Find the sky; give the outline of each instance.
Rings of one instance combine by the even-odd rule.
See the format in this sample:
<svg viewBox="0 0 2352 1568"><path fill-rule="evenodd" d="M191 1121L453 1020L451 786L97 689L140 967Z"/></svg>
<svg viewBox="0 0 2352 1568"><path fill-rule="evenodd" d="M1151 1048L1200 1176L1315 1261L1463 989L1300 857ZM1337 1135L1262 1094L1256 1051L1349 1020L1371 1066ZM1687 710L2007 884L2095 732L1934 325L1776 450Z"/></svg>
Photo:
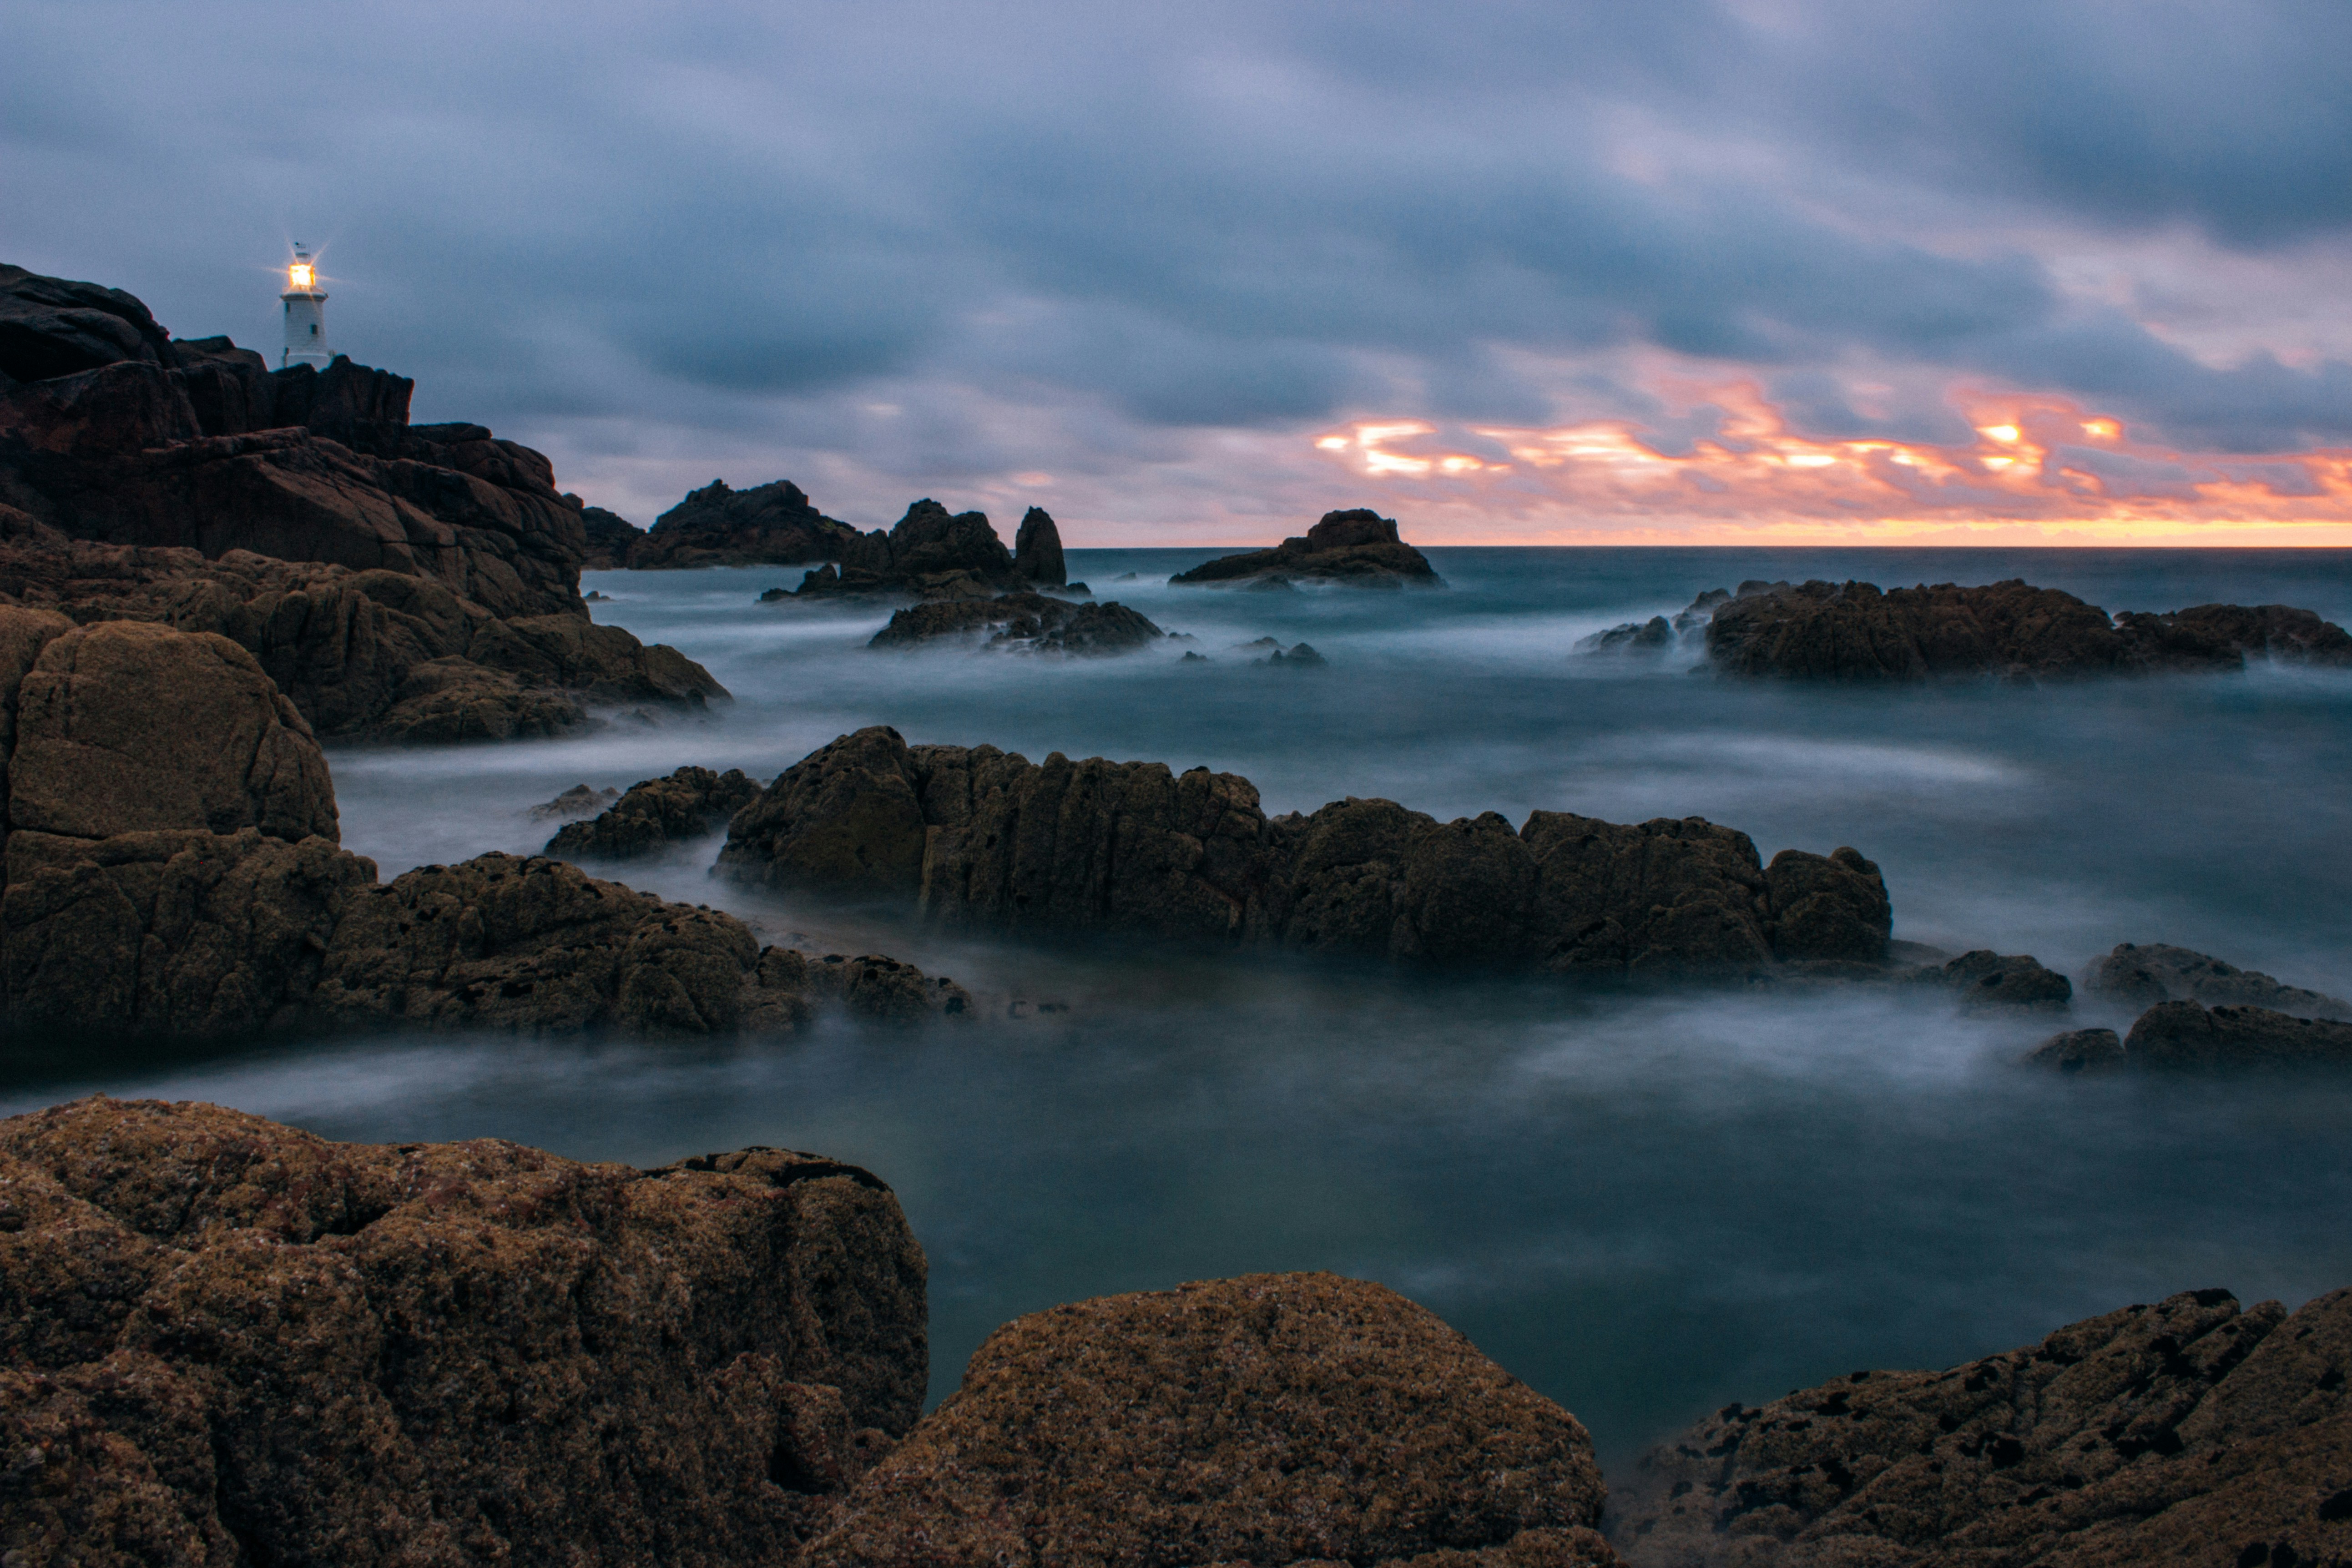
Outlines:
<svg viewBox="0 0 2352 1568"><path fill-rule="evenodd" d="M0 0L0 260L131 289L173 331L277 350L278 280L292 241L320 248L333 347L416 379L415 418L475 420L551 454L563 485L645 525L695 485L794 479L832 516L885 526L921 495L1010 521L1043 504L1073 544L1266 543L1340 506L1373 505L1420 543L2352 543L2352 5L2252 0L1649 0L1630 4L901 3L247 4L245 0Z"/></svg>

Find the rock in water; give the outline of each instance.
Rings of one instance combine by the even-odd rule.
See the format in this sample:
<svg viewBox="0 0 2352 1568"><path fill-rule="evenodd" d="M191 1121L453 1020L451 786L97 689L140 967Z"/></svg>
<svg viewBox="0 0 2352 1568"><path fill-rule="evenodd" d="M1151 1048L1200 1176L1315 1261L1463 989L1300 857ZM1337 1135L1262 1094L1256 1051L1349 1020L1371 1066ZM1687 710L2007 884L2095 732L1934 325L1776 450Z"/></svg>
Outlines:
<svg viewBox="0 0 2352 1568"><path fill-rule="evenodd" d="M1054 519L1041 508L1032 507L1027 510L1016 532L1013 554L1014 574L1025 581L1048 585L1067 585L1067 575L1061 541Z"/></svg>
<svg viewBox="0 0 2352 1568"><path fill-rule="evenodd" d="M907 746L897 731L877 726L843 738L798 763L736 817L719 865L743 881L907 900L948 927L1005 931L1130 932L1168 939L1364 955L1404 963L1625 975L1739 974L1792 959L1884 962L1891 913L1879 869L1850 848L1828 858L1785 850L1768 869L1745 835L1694 818L1622 826L1563 813L1535 812L1517 832L1496 814L1444 824L1386 801L1347 799L1308 815L1267 819L1248 780L1200 768L1177 776L1163 764L1049 756L1042 765L991 747Z"/></svg>
<svg viewBox="0 0 2352 1568"><path fill-rule="evenodd" d="M1378 588L1445 585L1420 552L1400 541L1397 522L1366 509L1329 511L1302 537L1292 536L1275 548L1222 557L1171 577L1171 584L1282 589L1298 577Z"/></svg>
<svg viewBox="0 0 2352 1568"><path fill-rule="evenodd" d="M1254 1276L1082 1302L1022 1317L1000 1330L973 1356L960 1389L851 1490L839 1524L810 1546L807 1568L984 1564L1428 1562L1433 1565L1605 1564L1613 1559L1594 1532L1605 1494L1585 1431L1569 1413L1529 1391L1430 1313L1381 1287L1324 1273Z"/></svg>
<svg viewBox="0 0 2352 1568"><path fill-rule="evenodd" d="M583 507L580 514L586 545L582 563L583 570L611 570L628 567L634 552L646 537L646 532L604 508Z"/></svg>
<svg viewBox="0 0 2352 1568"><path fill-rule="evenodd" d="M2023 1058L2025 1065L2051 1069L2069 1075L2085 1071L2101 1071L2122 1066L2126 1059L2120 1038L2113 1029L2091 1028L2061 1033L2043 1042Z"/></svg>
<svg viewBox="0 0 2352 1568"><path fill-rule="evenodd" d="M646 854L670 843L709 836L761 793L761 785L737 769L720 774L705 768L687 765L666 778L642 781L591 821L574 821L560 830L544 848L547 855L561 858L589 857L614 858Z"/></svg>
<svg viewBox="0 0 2352 1568"><path fill-rule="evenodd" d="M2318 1564L2352 1555L2352 1495L2344 1464L2352 1441L2345 1393L2352 1373L2352 1290L2318 1297L2290 1316L2274 1301L2242 1311L2229 1292L2214 1289L2125 1309L2061 1329L2042 1342L1943 1372L1862 1372L1755 1408L1733 1405L1650 1455L1610 1502L1611 1537L1633 1568L1980 1568L1992 1563L2053 1568L2120 1568L2142 1564Z"/></svg>
<svg viewBox="0 0 2352 1568"><path fill-rule="evenodd" d="M0 1485L8 1554L26 1563L131 1563L781 1562L831 1517L839 1492L919 1415L927 1375L924 1259L888 1187L866 1171L817 1156L756 1148L648 1171L574 1162L499 1141L394 1146L336 1143L216 1106L97 1099L0 1122L0 1447L13 1467Z"/></svg>
<svg viewBox="0 0 2352 1568"><path fill-rule="evenodd" d="M2162 1002L2139 1016L2123 1043L2125 1060L2133 1066L2185 1068L2352 1063L2352 1023L2303 1018L2255 1006L2219 1006L2209 1009L2194 1000Z"/></svg>
<svg viewBox="0 0 2352 1568"><path fill-rule="evenodd" d="M609 786L600 792L583 783L546 802L529 809L529 814L533 819L571 821L594 816L618 800L621 792Z"/></svg>
<svg viewBox="0 0 2352 1568"><path fill-rule="evenodd" d="M1160 640L1165 634L1146 616L1115 601L1078 605L1025 591L991 598L937 600L899 609L867 645L878 648L908 648L935 640L987 632L991 648L1095 655L1125 652Z"/></svg>
<svg viewBox="0 0 2352 1568"><path fill-rule="evenodd" d="M1974 950L1939 966L1930 965L1916 969L1907 977L1912 983L1949 988L1964 1006L2019 1006L2063 1008L2071 1001L2072 984L2065 977L2045 968L2031 955L2001 955L1988 950Z"/></svg>
<svg viewBox="0 0 2352 1568"><path fill-rule="evenodd" d="M625 557L614 563L641 569L804 563L842 560L845 551L855 552L862 536L853 526L820 513L796 484L782 479L738 492L720 479L689 493L676 506L659 516L649 531L635 535Z"/></svg>
<svg viewBox="0 0 2352 1568"><path fill-rule="evenodd" d="M2284 984L2263 973L2243 971L2220 960L2174 945L2122 943L2089 967L2083 979L2085 992L2142 1007L2170 1000L2197 1000L2210 1005L2240 1005L2315 1018L2352 1019L2352 1005L2341 999Z"/></svg>

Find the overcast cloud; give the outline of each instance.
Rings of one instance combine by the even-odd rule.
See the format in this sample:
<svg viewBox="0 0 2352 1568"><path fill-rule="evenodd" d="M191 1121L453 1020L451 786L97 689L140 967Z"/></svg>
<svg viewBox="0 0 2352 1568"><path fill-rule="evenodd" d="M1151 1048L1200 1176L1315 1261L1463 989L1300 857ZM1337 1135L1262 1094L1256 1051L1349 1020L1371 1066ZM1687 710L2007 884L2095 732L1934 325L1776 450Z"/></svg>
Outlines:
<svg viewBox="0 0 2352 1568"><path fill-rule="evenodd" d="M294 237L323 244L336 347L418 378L419 418L475 418L552 452L566 482L645 522L694 482L795 477L836 515L883 523L920 492L993 510L1041 500L1083 542L1238 540L1364 498L1458 539L1622 528L1625 510L1510 453L1527 433L1612 422L1668 458L1717 449L1727 402L1749 397L1791 439L1970 447L1988 398L2009 395L2120 422L2124 447L2040 480L2053 517L2080 518L2085 495L2197 521L2196 475L2276 474L2280 518L2352 518L2327 451L2352 444L2352 323L2337 307L2352 270L2352 8L2338 4L1730 3L1402 5L378 5L0 1L0 259L131 289L175 331L274 346L274 267ZM1365 471L1366 445L1315 446L1365 423L1412 423L1480 468ZM1758 515L1811 515L1801 494L1728 464L1718 482ZM1689 530L1712 537L1743 515L1733 502L1690 512Z"/></svg>

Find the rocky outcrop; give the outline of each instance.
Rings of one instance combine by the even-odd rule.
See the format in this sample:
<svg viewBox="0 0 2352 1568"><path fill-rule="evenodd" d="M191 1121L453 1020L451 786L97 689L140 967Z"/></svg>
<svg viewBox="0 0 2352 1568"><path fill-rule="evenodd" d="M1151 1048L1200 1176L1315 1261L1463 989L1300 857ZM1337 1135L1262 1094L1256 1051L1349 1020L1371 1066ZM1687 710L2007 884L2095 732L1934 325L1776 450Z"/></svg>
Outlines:
<svg viewBox="0 0 2352 1568"><path fill-rule="evenodd" d="M987 599L953 599L931 601L898 609L867 646L879 648L907 648L946 638L982 638L985 646L994 649L1093 655L1122 653L1156 643L1166 635L1146 616L1117 602L1078 604L1024 591Z"/></svg>
<svg viewBox="0 0 2352 1568"><path fill-rule="evenodd" d="M648 1171L574 1162L499 1141L393 1146L338 1143L215 1106L98 1099L0 1121L0 1547L19 1563L779 1563L834 1518L840 1492L919 1415L927 1373L924 1259L888 1187L866 1171L819 1156L754 1148Z"/></svg>
<svg viewBox="0 0 2352 1568"><path fill-rule="evenodd" d="M759 796L761 786L739 770L730 769L722 773L690 764L666 777L640 782L591 820L572 821L545 846L545 854L561 858L623 858L653 852L669 844L707 837L722 827L734 813Z"/></svg>
<svg viewBox="0 0 2352 1568"><path fill-rule="evenodd" d="M1495 813L1444 824L1387 801L1350 799L1270 820L1247 780L1199 768L1178 776L1162 764L1048 757L1042 765L991 747L908 746L895 731L877 726L843 738L796 764L734 819L719 865L740 881L912 902L947 927L1015 932L1127 932L1166 939L1358 955L1402 963L1622 976L1751 973L1787 961L1885 962L1891 913L1878 868L1851 848L1825 857L1787 849L1767 868L1746 835L1695 818L1622 826L1564 813L1535 812L1518 830Z"/></svg>
<svg viewBox="0 0 2352 1568"><path fill-rule="evenodd" d="M2196 1000L2210 1005L2228 1005L2263 1008L2305 1017L2352 1020L2352 1003L2282 983L2263 973L2243 971L2216 958L2173 945L2122 943L2089 966L2083 978L2085 993L2143 1008L2166 1001Z"/></svg>
<svg viewBox="0 0 2352 1568"><path fill-rule="evenodd" d="M856 554L864 536L852 525L821 514L797 485L782 479L738 492L718 479L691 493L656 520L650 531L632 540L625 558L614 563L639 569L685 568L709 565L785 564L843 560L845 550Z"/></svg>
<svg viewBox="0 0 2352 1568"><path fill-rule="evenodd" d="M573 786L548 801L529 808L528 815L535 820L555 820L568 822L594 816L611 806L619 798L621 791L610 785L600 791L583 783Z"/></svg>
<svg viewBox="0 0 2352 1568"><path fill-rule="evenodd" d="M602 507L583 506L580 514L584 541L582 570L614 570L628 567L634 553L647 537L647 532Z"/></svg>
<svg viewBox="0 0 2352 1568"><path fill-rule="evenodd" d="M2352 1495L2343 1464L2352 1438L2346 1389L2352 1375L2352 1290L2318 1297L2290 1316L2274 1301L2243 1310L2226 1290L2193 1291L2077 1322L2032 1345L1941 1372L1864 1372L1755 1407L1734 1404L1651 1454L1611 1501L1611 1538L1633 1568L1818 1568L1866 1563L1884 1568L2114 1568L2151 1563L2322 1565L2352 1556Z"/></svg>
<svg viewBox="0 0 2352 1568"><path fill-rule="evenodd" d="M2066 593L2012 580L1983 586L1935 585L1885 590L1860 582L1770 585L1717 605L1705 632L1708 656L1716 667L1731 674L1802 679L1916 681L1937 677L1994 675L2011 679L2242 669L2249 655L2327 664L2352 664L2352 637L2309 611L2283 606L2206 605L2163 615L2126 613L2116 617Z"/></svg>
<svg viewBox="0 0 2352 1568"><path fill-rule="evenodd" d="M2022 1058L2024 1065L2070 1075L2086 1071L2103 1071L2124 1063L2122 1042L2115 1030L2102 1027L2063 1032L2042 1043Z"/></svg>
<svg viewBox="0 0 2352 1568"><path fill-rule="evenodd" d="M558 734L589 722L592 703L698 709L727 694L700 667L666 646L645 647L625 631L568 615L500 618L429 579L393 571L276 560L240 550L209 560L194 551L109 545L71 539L20 513L0 506L0 602L55 610L79 622L142 621L226 637L250 652L322 736L420 742Z"/></svg>
<svg viewBox="0 0 2352 1568"><path fill-rule="evenodd" d="M808 1568L971 1564L1422 1563L1434 1568L1607 1564L1614 1559L1595 1532L1604 1492L1586 1433L1571 1415L1519 1384L1431 1314L1383 1288L1322 1273L1245 1277L1059 1307L1007 1323L975 1353L959 1390L850 1490L840 1522L810 1545Z"/></svg>
<svg viewBox="0 0 2352 1568"><path fill-rule="evenodd" d="M2122 1065L2171 1068L2352 1064L2352 1023L2299 1017L2261 1007L2221 1005L2209 1009L2194 999L2159 1003L2140 1016L2123 1042Z"/></svg>
<svg viewBox="0 0 2352 1568"><path fill-rule="evenodd" d="M0 592L9 603L47 605L80 620L145 619L228 636L253 652L322 733L419 740L543 733L582 721L586 691L544 687L531 670L474 658L471 645L492 622L588 621L576 584L585 543L579 498L556 493L546 458L475 425L411 426L408 380L337 359L325 373L303 366L276 372L224 337L173 342L130 295L0 267ZM604 629L629 651L604 650L602 685L625 664L626 701L700 702L719 689L674 651L641 649L626 633ZM442 669L401 694L417 665L462 658L514 680ZM413 697L420 715L391 714Z"/></svg>
<svg viewBox="0 0 2352 1568"><path fill-rule="evenodd" d="M1022 526L1030 553L1022 561L1007 550L983 512L950 513L938 501L919 500L889 531L876 531L844 541L833 563L805 574L794 592L763 594L762 600L907 595L923 600L983 599L1064 583L1059 541L1050 516L1033 507Z"/></svg>
<svg viewBox="0 0 2352 1568"><path fill-rule="evenodd" d="M2002 955L1989 950L1974 950L1940 965L1920 966L1905 977L1912 984L1948 989L1967 1007L2022 1006L2059 1009L2071 1002L2073 985L2066 977L2047 969L2031 955Z"/></svg>
<svg viewBox="0 0 2352 1568"><path fill-rule="evenodd" d="M1043 508L1030 507L1016 531L1013 552L1013 569L1016 576L1027 582L1045 585L1066 586L1068 580L1061 539L1055 521Z"/></svg>
<svg viewBox="0 0 2352 1568"><path fill-rule="evenodd" d="M1303 579L1375 588L1440 587L1445 585L1419 551L1401 542L1397 522L1364 508L1328 512L1303 537L1289 537L1276 547L1218 558L1171 577L1171 584L1244 587Z"/></svg>

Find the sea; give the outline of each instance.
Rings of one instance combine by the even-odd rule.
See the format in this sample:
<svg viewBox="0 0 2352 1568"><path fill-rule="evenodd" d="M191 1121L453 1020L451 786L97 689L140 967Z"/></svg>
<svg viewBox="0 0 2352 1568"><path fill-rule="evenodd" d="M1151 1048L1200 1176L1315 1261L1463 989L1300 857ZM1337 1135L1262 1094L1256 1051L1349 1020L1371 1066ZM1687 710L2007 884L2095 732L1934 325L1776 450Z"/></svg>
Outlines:
<svg viewBox="0 0 2352 1568"><path fill-rule="evenodd" d="M2208 1286L2294 1305L2352 1279L2352 1075L2058 1079L2017 1059L2057 1028L2128 1023L2129 1013L2079 994L2069 1016L1966 1013L1928 989L1698 989L1648 995L1112 942L1016 943L925 931L905 912L740 889L711 876L717 837L603 874L743 916L768 942L904 957L974 992L978 1017L897 1029L826 1016L801 1037L718 1044L403 1036L20 1065L0 1080L0 1113L93 1092L215 1101L354 1141L502 1139L642 1166L761 1142L864 1163L893 1185L929 1258L933 1400L1000 1323L1061 1301L1256 1271L1320 1269L1381 1281L1425 1305L1588 1426L1612 1476L1698 1415L1865 1368L1939 1367L2027 1342L2079 1318ZM1444 591L1218 592L1167 585L1214 550L1071 550L1071 574L1181 637L1118 658L1061 658L960 643L900 653L866 647L887 609L757 602L797 568L589 574L595 617L698 658L735 694L703 715L621 713L586 738L418 751L332 750L344 843L392 873L493 850L533 852L553 829L527 809L576 784L621 787L688 763L746 769L762 782L846 731L887 722L910 740L1208 766L1250 778L1271 813L1381 795L1439 817L1559 808L1620 821L1696 815L1745 830L1763 853L1854 846L1884 868L1898 940L2032 955L2070 975L2121 942L2178 943L2338 996L2352 991L2352 672L2259 663L2242 674L2034 685L1826 686L1717 679L1691 641L1650 657L1580 651L1580 640L1749 579L1979 584L2020 576L2115 610L2284 602L2352 624L2352 552L2282 550L1430 549ZM1266 638L1318 651L1320 667L1265 663Z"/></svg>

